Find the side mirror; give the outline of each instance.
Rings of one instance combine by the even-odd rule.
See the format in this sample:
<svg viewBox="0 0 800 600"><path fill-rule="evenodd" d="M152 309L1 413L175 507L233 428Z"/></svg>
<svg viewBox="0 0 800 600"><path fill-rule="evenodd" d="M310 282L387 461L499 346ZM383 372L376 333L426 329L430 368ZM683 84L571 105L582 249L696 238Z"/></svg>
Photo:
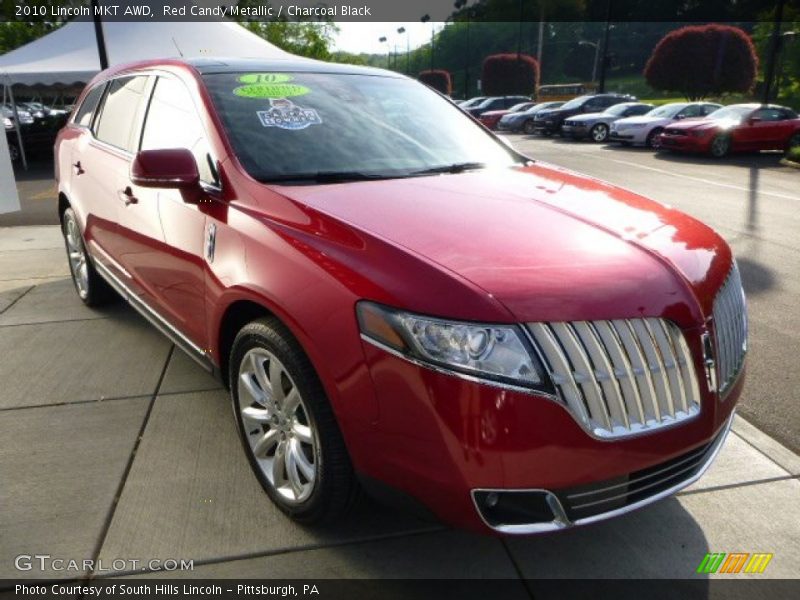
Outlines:
<svg viewBox="0 0 800 600"><path fill-rule="evenodd" d="M132 183L140 187L178 189L185 190L197 187L199 183L199 173L194 156L187 148L144 150L137 154L131 166L130 177Z"/></svg>

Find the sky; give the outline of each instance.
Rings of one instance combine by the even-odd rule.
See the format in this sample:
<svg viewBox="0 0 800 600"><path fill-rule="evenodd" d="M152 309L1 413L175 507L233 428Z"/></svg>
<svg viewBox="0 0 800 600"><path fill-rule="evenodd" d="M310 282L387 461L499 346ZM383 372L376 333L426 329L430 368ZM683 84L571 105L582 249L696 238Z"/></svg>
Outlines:
<svg viewBox="0 0 800 600"><path fill-rule="evenodd" d="M334 49L355 53L365 53L386 54L391 46L393 52L396 43L398 53L406 52L407 37L412 50L417 47L430 41L431 29L431 23L411 22L407 23L397 22L348 22L337 22L340 31L335 41ZM398 34L397 29L404 26L407 33ZM382 43L377 40L383 36L387 37L388 43ZM437 31L442 27L443 23L435 23L434 25Z"/></svg>

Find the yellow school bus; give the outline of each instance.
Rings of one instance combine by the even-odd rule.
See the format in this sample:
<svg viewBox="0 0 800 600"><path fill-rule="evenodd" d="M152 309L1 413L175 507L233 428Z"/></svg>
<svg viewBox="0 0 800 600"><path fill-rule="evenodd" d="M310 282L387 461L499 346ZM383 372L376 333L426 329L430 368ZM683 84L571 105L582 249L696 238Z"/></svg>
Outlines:
<svg viewBox="0 0 800 600"><path fill-rule="evenodd" d="M593 83L571 83L567 84L562 84L540 85L537 89L536 102L555 101L566 101L579 96L595 93L597 89L597 85Z"/></svg>

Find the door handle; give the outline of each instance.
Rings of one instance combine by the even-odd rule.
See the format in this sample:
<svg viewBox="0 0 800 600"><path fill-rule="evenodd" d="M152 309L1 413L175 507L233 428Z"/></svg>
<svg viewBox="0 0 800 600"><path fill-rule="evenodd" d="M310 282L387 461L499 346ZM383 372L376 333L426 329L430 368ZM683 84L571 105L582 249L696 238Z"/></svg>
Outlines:
<svg viewBox="0 0 800 600"><path fill-rule="evenodd" d="M133 194L132 187L128 186L124 190L119 191L119 196L124 202L125 206L129 206L131 204L138 204L138 199Z"/></svg>
<svg viewBox="0 0 800 600"><path fill-rule="evenodd" d="M74 167L76 175L80 175L86 172L85 171L84 168L83 170L80 160L72 165Z"/></svg>

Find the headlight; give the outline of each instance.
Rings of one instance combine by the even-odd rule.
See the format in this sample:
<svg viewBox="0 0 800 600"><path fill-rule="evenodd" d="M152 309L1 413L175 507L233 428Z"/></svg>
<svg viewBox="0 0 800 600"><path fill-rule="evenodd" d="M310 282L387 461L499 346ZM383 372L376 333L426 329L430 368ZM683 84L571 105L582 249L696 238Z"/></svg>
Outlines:
<svg viewBox="0 0 800 600"><path fill-rule="evenodd" d="M505 382L519 386L539 388L545 387L545 379L524 335L518 327L513 325L478 324L469 322L445 320L417 315L362 301L357 304L357 314L362 336L412 360L491 381Z"/></svg>
<svg viewBox="0 0 800 600"><path fill-rule="evenodd" d="M3 121L5 129L9 129L13 128L13 123L11 119L4 116Z"/></svg>

